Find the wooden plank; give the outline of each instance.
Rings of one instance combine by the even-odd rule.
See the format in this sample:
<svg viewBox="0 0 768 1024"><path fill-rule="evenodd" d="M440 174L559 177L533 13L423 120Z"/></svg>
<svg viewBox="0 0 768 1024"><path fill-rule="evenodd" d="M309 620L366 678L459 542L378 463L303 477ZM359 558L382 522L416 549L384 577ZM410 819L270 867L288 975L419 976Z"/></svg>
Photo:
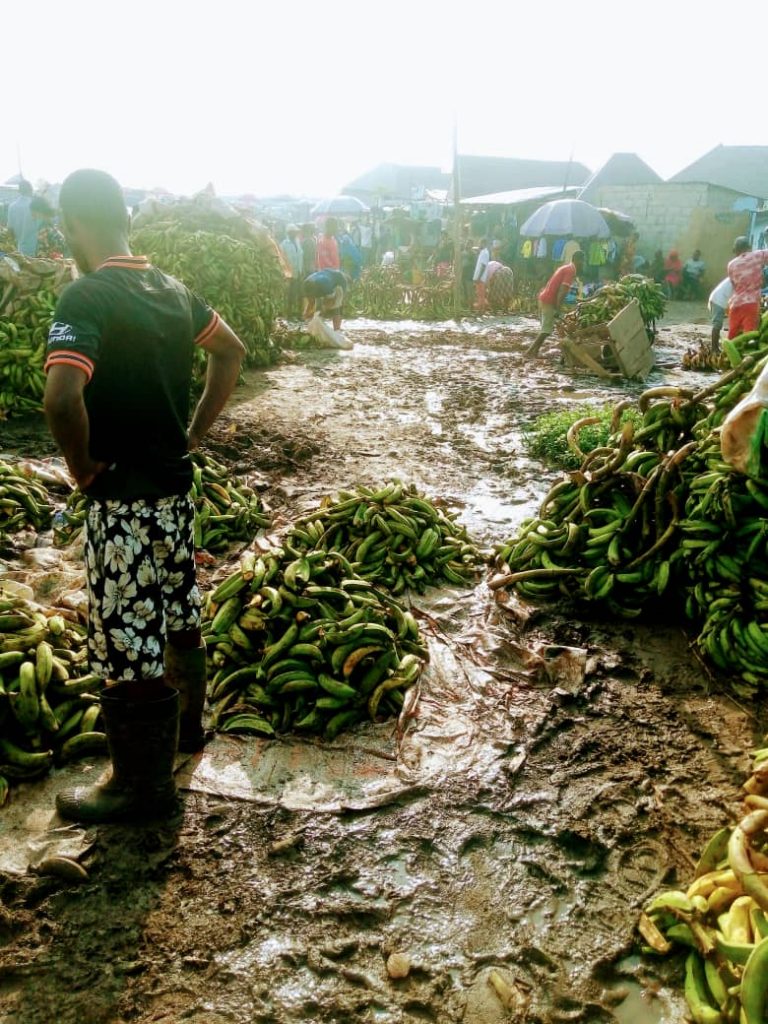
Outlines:
<svg viewBox="0 0 768 1024"><path fill-rule="evenodd" d="M625 377L646 377L654 365L652 347L639 311L639 305L636 299L622 309L607 326L613 341L618 363Z"/></svg>
<svg viewBox="0 0 768 1024"><path fill-rule="evenodd" d="M602 378L611 378L612 374L583 349L564 339L561 343L562 348L573 358L575 362L580 363Z"/></svg>

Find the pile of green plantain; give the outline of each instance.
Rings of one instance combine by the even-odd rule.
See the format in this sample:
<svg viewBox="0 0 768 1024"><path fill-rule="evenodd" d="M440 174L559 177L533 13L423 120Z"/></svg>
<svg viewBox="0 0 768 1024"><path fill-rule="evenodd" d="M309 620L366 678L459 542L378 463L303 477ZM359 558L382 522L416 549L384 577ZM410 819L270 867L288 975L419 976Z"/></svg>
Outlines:
<svg viewBox="0 0 768 1024"><path fill-rule="evenodd" d="M251 550L244 555L240 567L208 595L204 632L209 654L209 702L213 710L213 727L221 731L270 735L290 731L321 734L329 740L358 722L400 712L406 690L416 681L428 656L414 616L391 597L357 574L343 554L324 548L295 555L281 549L259 554Z"/></svg>
<svg viewBox="0 0 768 1024"><path fill-rule="evenodd" d="M100 713L99 695L103 683L86 670L85 628L56 614L47 613L20 599L2 599L0 603L0 806L6 801L10 782L32 779L46 773L52 766L90 754L106 752L106 737L98 728Z"/></svg>
<svg viewBox="0 0 768 1024"><path fill-rule="evenodd" d="M36 292L30 292L15 302L13 312L0 316L0 418L38 412L42 409L42 400L45 384L44 364L48 333L52 321L57 296L45 287Z"/></svg>
<svg viewBox="0 0 768 1024"><path fill-rule="evenodd" d="M272 520L264 510L259 494L244 481L234 476L224 464L198 451L190 454L194 465L192 495L195 507L195 548L213 553L222 553L234 542L252 540L258 530L268 528ZM62 523L54 528L54 543L60 547L70 544L80 537L87 513L87 497L75 488L68 498ZM2 494L2 476L0 476L0 494Z"/></svg>
<svg viewBox="0 0 768 1024"><path fill-rule="evenodd" d="M658 894L640 916L638 926L644 952L666 955L677 949L687 951L685 970L685 994L692 1020L706 1024L765 1024L768 1004L768 746L754 752L753 773L745 785L745 815L736 827L721 829L711 838L701 856L687 891L673 890Z"/></svg>
<svg viewBox="0 0 768 1024"><path fill-rule="evenodd" d="M10 463L0 460L0 542L8 535L28 527L37 531L45 529L50 523L52 511L46 489L36 480L26 475L16 466Z"/></svg>
<svg viewBox="0 0 768 1024"><path fill-rule="evenodd" d="M672 608L682 608L699 629L698 645L718 667L741 676L731 684L741 695L750 695L768 679L768 479L753 479L733 471L721 458L719 428L726 415L750 389L768 360L768 314L757 332L743 335L727 349L733 367L716 382L697 392L676 388L654 388L639 397L640 428L627 421L619 431L620 417L633 403L630 399L615 406L612 441L585 456L580 468L552 486L537 517L523 523L517 535L497 548L497 563L502 573L491 581L492 590L512 586L528 599L568 598L602 602L613 614L634 618L664 597ZM578 453L578 432L590 419L574 423L568 432L570 446Z"/></svg>
<svg viewBox="0 0 768 1024"><path fill-rule="evenodd" d="M663 316L666 306L666 299L662 287L643 275L631 274L603 286L593 297L579 302L573 310L562 317L557 326L557 334L569 337L577 337L600 325L606 324L632 300L637 299L640 313L644 323L652 333L655 329L655 323Z"/></svg>
<svg viewBox="0 0 768 1024"><path fill-rule="evenodd" d="M255 366L267 366L275 361L277 353L270 338L274 321L284 294L284 278L277 251L268 236L244 218L222 216L212 209L191 201L169 205L132 232L131 241L133 251L147 256L155 266L180 280L209 303L235 331L246 346L248 364ZM204 361L201 353L198 370Z"/></svg>
<svg viewBox="0 0 768 1024"><path fill-rule="evenodd" d="M357 574L399 595L408 588L421 592L429 585L448 583L464 587L469 583L484 560L482 554L452 513L432 503L412 485L408 487L399 481L393 481L377 490L361 486L328 499L319 507L297 519L286 538L286 548L296 554L322 549L338 552L350 562Z"/></svg>

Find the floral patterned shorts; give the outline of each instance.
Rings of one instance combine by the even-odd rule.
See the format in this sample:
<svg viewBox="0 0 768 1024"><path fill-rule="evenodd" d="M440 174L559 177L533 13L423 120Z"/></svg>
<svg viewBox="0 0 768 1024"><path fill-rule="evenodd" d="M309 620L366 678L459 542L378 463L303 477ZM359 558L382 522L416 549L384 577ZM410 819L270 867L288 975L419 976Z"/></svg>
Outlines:
<svg viewBox="0 0 768 1024"><path fill-rule="evenodd" d="M155 678L163 674L163 654L167 633L199 628L201 619L201 601L196 579L194 552L194 507L187 495L167 497L151 501L92 500L88 508L85 536L85 557L89 599L89 659L92 672L112 681Z"/></svg>

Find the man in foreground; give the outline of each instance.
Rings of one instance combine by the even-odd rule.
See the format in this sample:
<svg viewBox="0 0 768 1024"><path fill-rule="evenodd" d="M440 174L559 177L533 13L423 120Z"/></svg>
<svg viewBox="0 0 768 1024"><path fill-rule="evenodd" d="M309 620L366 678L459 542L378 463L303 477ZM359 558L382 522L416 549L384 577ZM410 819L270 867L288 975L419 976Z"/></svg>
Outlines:
<svg viewBox="0 0 768 1024"><path fill-rule="evenodd" d="M182 284L130 253L128 216L119 184L103 171L79 170L64 181L59 200L66 239L83 276L68 287L59 299L47 346L45 408L49 426L79 487L89 496L85 552L89 602L89 654L91 670L111 683L101 697L113 773L106 783L63 791L56 800L61 816L83 822L129 821L167 816L179 807L172 767L177 749L198 750L203 745L202 714L205 697L205 649L200 632L200 601L194 562L191 449L195 449L218 415L236 384L245 348L215 312ZM198 344L210 354L205 389L187 432L194 348Z"/></svg>
<svg viewBox="0 0 768 1024"><path fill-rule="evenodd" d="M748 237L740 236L735 241L733 250L734 258L728 263L728 275L734 288L729 305L729 339L733 339L744 333L757 330L759 326L761 294L763 283L763 269L768 263L768 250L750 251L751 247Z"/></svg>
<svg viewBox="0 0 768 1024"><path fill-rule="evenodd" d="M584 254L580 249L572 254L571 262L564 264L556 270L538 296L541 327L539 334L525 354L531 356L537 355L544 341L549 337L553 330L556 317L561 309L567 294L577 277L583 272L584 262Z"/></svg>

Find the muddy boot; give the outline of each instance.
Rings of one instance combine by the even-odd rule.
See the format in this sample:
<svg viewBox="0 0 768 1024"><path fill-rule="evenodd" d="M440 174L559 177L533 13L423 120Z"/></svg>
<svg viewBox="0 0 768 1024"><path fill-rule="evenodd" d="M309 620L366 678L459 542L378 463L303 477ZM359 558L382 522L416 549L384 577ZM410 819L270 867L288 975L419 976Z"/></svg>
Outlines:
<svg viewBox="0 0 768 1024"><path fill-rule="evenodd" d="M206 697L207 675L206 647L204 642L200 647L187 650L177 648L170 644L165 645L165 676L166 684L178 690L180 707L179 752L194 753L202 749L208 739L202 725L202 718Z"/></svg>
<svg viewBox="0 0 768 1024"><path fill-rule="evenodd" d="M175 690L168 689L158 681L143 683L121 683L107 689L100 698L112 765L112 776L107 782L88 787L80 786L64 791L57 796L56 807L61 816L70 820L89 823L126 822L174 817L180 808L173 772L179 730L179 696Z"/></svg>

